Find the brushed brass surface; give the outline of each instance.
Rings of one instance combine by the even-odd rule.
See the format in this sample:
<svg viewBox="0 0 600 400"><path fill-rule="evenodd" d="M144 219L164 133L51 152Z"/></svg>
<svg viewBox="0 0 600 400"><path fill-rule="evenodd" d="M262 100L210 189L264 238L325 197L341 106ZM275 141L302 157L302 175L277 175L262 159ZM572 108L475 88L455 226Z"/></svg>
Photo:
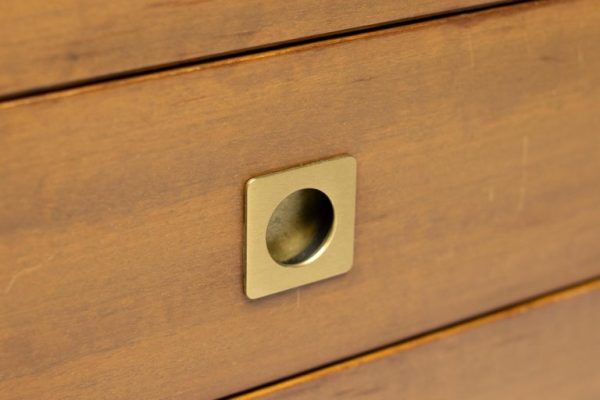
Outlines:
<svg viewBox="0 0 600 400"><path fill-rule="evenodd" d="M356 160L350 156L343 156L253 178L247 182L246 193L246 256L245 289L247 297L255 299L345 273L351 268L353 260L354 224L356 188Z"/></svg>

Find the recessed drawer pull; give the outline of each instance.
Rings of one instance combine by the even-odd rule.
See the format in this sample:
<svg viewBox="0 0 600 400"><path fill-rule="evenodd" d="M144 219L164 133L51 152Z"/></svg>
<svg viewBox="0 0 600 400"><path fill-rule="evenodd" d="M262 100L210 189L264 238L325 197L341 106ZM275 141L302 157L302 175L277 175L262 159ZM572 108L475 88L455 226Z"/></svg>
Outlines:
<svg viewBox="0 0 600 400"><path fill-rule="evenodd" d="M247 182L246 205L246 254L245 289L247 297L254 299L328 278L347 272L352 267L353 255L355 204L356 188L356 160L349 155L336 158L253 178Z"/></svg>

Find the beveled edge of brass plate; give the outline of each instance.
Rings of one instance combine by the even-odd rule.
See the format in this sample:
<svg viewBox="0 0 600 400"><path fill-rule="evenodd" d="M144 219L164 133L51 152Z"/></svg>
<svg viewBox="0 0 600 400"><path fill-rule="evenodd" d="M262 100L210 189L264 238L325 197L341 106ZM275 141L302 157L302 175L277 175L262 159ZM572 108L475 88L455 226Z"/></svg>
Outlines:
<svg viewBox="0 0 600 400"><path fill-rule="evenodd" d="M355 158L349 155L343 155L298 166L249 179L246 184L245 209L245 262L244 285L246 297L256 299L342 274L349 271L353 265L356 191L356 175L357 163ZM282 200L295 191L309 188L317 189L327 195L334 208L334 219L331 236L325 249L310 261L297 266L287 267L276 262L269 253L266 242L266 229L272 213Z"/></svg>

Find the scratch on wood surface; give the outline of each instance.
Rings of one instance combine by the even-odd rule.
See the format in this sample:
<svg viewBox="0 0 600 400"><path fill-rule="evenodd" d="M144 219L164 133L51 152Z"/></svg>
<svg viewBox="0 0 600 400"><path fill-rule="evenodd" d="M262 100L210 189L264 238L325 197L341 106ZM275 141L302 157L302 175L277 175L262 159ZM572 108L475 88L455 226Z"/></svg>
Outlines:
<svg viewBox="0 0 600 400"><path fill-rule="evenodd" d="M576 46L577 59L579 67L584 67L586 63L585 57L581 47L581 43L578 42ZM580 33L585 34L585 25L581 22L583 21L579 20L577 25Z"/></svg>
<svg viewBox="0 0 600 400"><path fill-rule="evenodd" d="M11 290L18 279L23 276L34 272L40 269L44 266L44 263L39 263L31 267L25 268L24 268L16 272L11 278L4 290L4 294L8 294ZM51 260L55 257L51 256L46 260L49 261Z"/></svg>
<svg viewBox="0 0 600 400"><path fill-rule="evenodd" d="M467 42L469 51L470 67L474 67L474 54L472 42L471 34L469 31L469 33L467 36Z"/></svg>
<svg viewBox="0 0 600 400"><path fill-rule="evenodd" d="M518 201L517 210L520 211L523 209L525 200L526 192L526 184L527 178L526 169L528 161L528 157L529 137L525 135L522 140L522 146L521 169L521 177L519 189L519 197Z"/></svg>
<svg viewBox="0 0 600 400"><path fill-rule="evenodd" d="M581 49L581 47L579 44L576 46L578 65L581 67L585 66L585 58Z"/></svg>
<svg viewBox="0 0 600 400"><path fill-rule="evenodd" d="M527 30L528 29L523 29L523 42L526 54L529 55L531 54L531 44L532 42ZM525 21L524 24L526 23Z"/></svg>
<svg viewBox="0 0 600 400"><path fill-rule="evenodd" d="M490 187L488 190L488 198L489 202L493 202L495 197L495 191L493 187Z"/></svg>

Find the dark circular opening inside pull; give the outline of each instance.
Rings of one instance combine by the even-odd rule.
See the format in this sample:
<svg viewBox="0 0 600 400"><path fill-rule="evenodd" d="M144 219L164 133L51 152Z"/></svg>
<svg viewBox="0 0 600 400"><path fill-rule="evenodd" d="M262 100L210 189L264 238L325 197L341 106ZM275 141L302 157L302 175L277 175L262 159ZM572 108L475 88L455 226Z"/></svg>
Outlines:
<svg viewBox="0 0 600 400"><path fill-rule="evenodd" d="M266 236L267 247L272 258L281 265L291 266L303 263L314 256L318 256L328 243L334 220L334 210L330 199L322 192L316 189L301 189L291 194L281 201L272 214L268 224Z"/></svg>

